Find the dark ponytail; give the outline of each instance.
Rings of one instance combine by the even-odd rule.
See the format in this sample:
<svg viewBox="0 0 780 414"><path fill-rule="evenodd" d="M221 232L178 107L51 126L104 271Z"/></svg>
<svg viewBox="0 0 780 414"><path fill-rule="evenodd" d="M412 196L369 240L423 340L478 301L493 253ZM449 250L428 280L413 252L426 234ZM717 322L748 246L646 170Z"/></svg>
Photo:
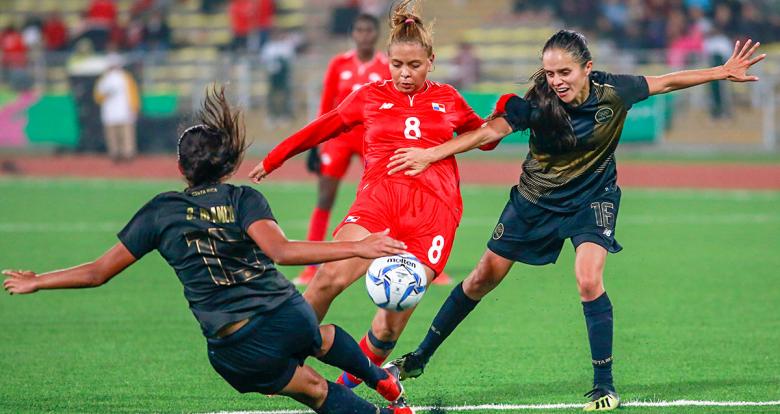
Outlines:
<svg viewBox="0 0 780 414"><path fill-rule="evenodd" d="M184 130L180 136L178 146L178 159L181 171L191 186L199 186L205 184L215 184L230 176L236 171L240 164L247 146L245 138L245 129L241 112L231 107L225 99L225 87L212 84L207 90L203 105L197 117L199 123Z"/></svg>
<svg viewBox="0 0 780 414"><path fill-rule="evenodd" d="M559 152L573 149L576 144L576 138L572 129L570 118L558 96L548 84L544 69L540 69L528 80L534 83L525 95L525 99L533 103L536 109L533 113L531 121L532 129L532 137L534 144L545 150ZM570 54L576 62L584 67L588 61L592 60L585 36L575 31L567 30L560 30L545 43L542 53L552 49L560 49Z"/></svg>

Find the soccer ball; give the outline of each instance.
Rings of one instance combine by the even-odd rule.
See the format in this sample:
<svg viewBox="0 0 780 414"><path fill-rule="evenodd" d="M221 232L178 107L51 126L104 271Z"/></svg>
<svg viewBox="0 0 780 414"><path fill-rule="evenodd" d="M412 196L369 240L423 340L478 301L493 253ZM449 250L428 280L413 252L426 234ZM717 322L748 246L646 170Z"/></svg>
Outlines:
<svg viewBox="0 0 780 414"><path fill-rule="evenodd" d="M394 311L401 311L412 308L419 302L426 290L427 280L424 266L416 257L410 254L396 255L374 259L368 270L365 278L367 291L370 297L378 307Z"/></svg>

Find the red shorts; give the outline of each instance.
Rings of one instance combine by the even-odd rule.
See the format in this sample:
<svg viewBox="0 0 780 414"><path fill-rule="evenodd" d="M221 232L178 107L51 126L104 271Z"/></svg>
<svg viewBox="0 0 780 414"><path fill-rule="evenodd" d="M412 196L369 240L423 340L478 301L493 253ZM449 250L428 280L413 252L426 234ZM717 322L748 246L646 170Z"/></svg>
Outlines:
<svg viewBox="0 0 780 414"><path fill-rule="evenodd" d="M346 217L335 230L334 235L345 225L352 223L359 225L371 232L379 232L389 227L391 237L404 242L407 246L407 252L411 253L438 275L443 271L450 255L456 231L460 221L462 208L455 209L423 189L396 182L382 181L361 190Z"/></svg>
<svg viewBox="0 0 780 414"><path fill-rule="evenodd" d="M344 177L349 166L352 156L355 155L362 157L363 153L363 138L365 130L361 125L335 138L327 141L320 146L320 151L321 167L320 171L321 175L333 178L340 179Z"/></svg>

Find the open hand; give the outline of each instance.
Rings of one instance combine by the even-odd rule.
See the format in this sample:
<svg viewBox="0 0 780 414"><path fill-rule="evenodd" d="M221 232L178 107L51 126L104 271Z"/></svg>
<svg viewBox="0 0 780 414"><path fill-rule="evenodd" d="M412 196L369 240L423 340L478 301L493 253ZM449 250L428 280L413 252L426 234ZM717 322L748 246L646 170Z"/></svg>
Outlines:
<svg viewBox="0 0 780 414"><path fill-rule="evenodd" d="M255 166L253 170L249 173L249 177L251 181L257 184L258 183L268 175L268 174L265 170L263 164L263 162L259 162L257 166Z"/></svg>
<svg viewBox="0 0 780 414"><path fill-rule="evenodd" d="M357 242L357 255L362 258L371 259L382 257L403 254L407 246L402 242L389 237L389 229L385 229L384 231L371 234L360 241Z"/></svg>
<svg viewBox="0 0 780 414"><path fill-rule="evenodd" d="M9 278L4 280L3 285L4 289L11 294L27 294L36 292L38 289L36 285L37 274L31 271L13 270L4 270L2 273Z"/></svg>
<svg viewBox="0 0 780 414"><path fill-rule="evenodd" d="M427 150L422 148L413 147L411 148L402 148L395 151L395 155L391 157L387 167L389 169L388 174L389 176L401 171L406 170L405 175L410 176L414 176L418 175L427 169L432 162L434 161Z"/></svg>
<svg viewBox="0 0 780 414"><path fill-rule="evenodd" d="M759 62L765 58L767 54L762 54L755 57L752 57L759 46L760 42L753 43L749 38L740 49L740 41L737 41L732 55L722 67L726 72L726 79L733 82L745 82L758 81L759 77L746 74L749 69L753 65Z"/></svg>

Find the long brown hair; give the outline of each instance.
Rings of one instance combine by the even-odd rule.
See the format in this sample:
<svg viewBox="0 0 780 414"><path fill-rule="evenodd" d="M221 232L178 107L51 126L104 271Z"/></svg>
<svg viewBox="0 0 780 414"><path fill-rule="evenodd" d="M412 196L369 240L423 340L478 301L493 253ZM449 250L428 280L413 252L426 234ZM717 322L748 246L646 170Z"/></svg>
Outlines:
<svg viewBox="0 0 780 414"><path fill-rule="evenodd" d="M391 31L388 43L388 48L395 43L416 43L422 46L430 58L433 54L432 23L427 27L425 26L418 10L418 5L422 0L403 0L392 9L389 20Z"/></svg>
<svg viewBox="0 0 780 414"><path fill-rule="evenodd" d="M247 147L245 135L245 128L241 111L231 107L226 98L224 85L218 86L214 84L207 88L203 106L197 116L198 124L185 129L180 136L178 144L178 160L181 171L191 186L216 183L220 182L234 173L240 165Z"/></svg>
<svg viewBox="0 0 780 414"><path fill-rule="evenodd" d="M576 138L572 129L570 118L559 98L549 85L547 81L545 72L543 68L532 75L529 81L534 84L526 93L524 97L536 107L531 122L535 144L547 150L558 151L564 151L572 149L576 144ZM561 30L548 39L542 50L542 55L547 51L553 49L560 49L570 54L578 64L584 67L592 59L585 36L578 32L569 30Z"/></svg>

